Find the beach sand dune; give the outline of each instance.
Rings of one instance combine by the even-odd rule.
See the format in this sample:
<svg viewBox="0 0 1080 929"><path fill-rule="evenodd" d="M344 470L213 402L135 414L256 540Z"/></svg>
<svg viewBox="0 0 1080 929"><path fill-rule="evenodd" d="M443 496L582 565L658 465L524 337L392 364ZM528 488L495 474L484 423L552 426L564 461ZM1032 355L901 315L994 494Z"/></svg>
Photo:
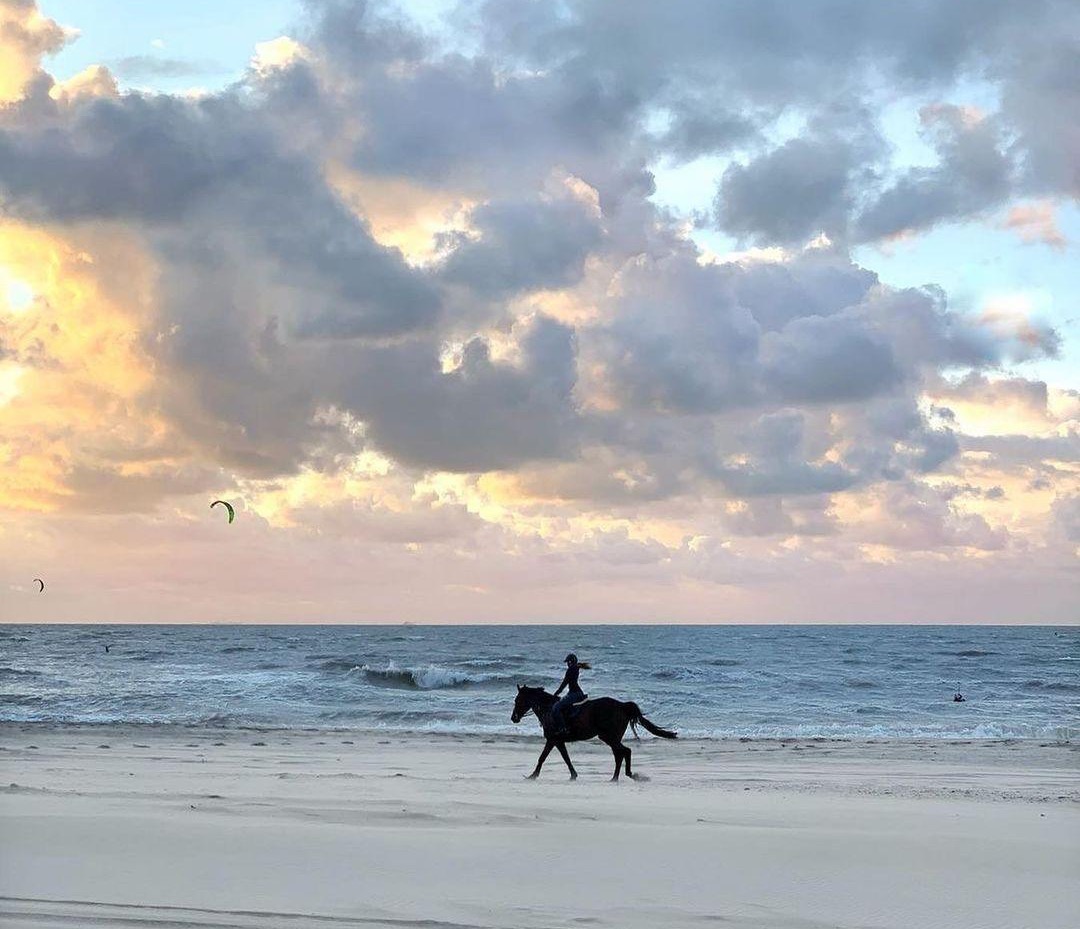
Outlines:
<svg viewBox="0 0 1080 929"><path fill-rule="evenodd" d="M981 927L1072 927L1080 907L1080 779L1078 746L1034 743L660 742L630 743L645 781L609 784L611 752L596 744L572 749L581 778L573 784L555 755L537 783L524 781L540 747L538 739L488 740L448 737L378 737L346 732L155 730L133 727L58 728L6 725L0 733L0 923L12 927L482 927L807 927Z"/></svg>

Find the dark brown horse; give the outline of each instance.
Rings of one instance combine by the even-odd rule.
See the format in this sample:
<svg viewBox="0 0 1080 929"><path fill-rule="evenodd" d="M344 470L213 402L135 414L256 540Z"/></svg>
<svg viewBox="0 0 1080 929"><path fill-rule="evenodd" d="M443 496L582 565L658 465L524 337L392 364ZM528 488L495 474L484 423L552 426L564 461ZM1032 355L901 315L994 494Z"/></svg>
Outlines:
<svg viewBox="0 0 1080 929"><path fill-rule="evenodd" d="M568 734L555 738L551 736L550 712L557 698L543 689L518 685L518 692L511 718L516 725L530 710L536 715L545 732L546 743L529 778L537 778L546 759L553 748L557 748L569 770L571 779L576 779L577 775L566 749L565 742L586 740L597 737L611 748L615 759L615 768L612 780L617 782L624 761L627 777L635 778L631 768L631 750L621 743L628 726L632 727L636 737L638 724L656 736L672 739L677 738L677 733L656 726L645 717L636 703L619 701L606 697L587 701L579 705L567 724Z"/></svg>

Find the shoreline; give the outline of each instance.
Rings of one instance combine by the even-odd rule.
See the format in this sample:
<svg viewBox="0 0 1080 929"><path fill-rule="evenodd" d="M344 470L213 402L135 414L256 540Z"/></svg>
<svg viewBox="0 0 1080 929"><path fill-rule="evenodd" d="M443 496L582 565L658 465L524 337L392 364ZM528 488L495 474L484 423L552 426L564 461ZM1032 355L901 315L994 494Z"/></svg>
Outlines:
<svg viewBox="0 0 1080 929"><path fill-rule="evenodd" d="M357 736L454 740L462 738L521 742L541 738L539 728L534 724L530 732L524 723L514 729L437 729L423 730L374 726L320 726L244 724L231 723L219 725L205 722L105 721L0 720L0 735L7 730L40 731L111 729L130 729L134 731L227 733L236 732L326 734L353 734ZM949 733L945 735L727 735L701 735L699 729L678 730L678 741L711 744L744 743L824 743L858 745L1037 745L1041 747L1080 745L1072 726L1060 726L1056 730L1067 734L1063 737L1048 735L1016 735L987 737Z"/></svg>
<svg viewBox="0 0 1080 929"><path fill-rule="evenodd" d="M664 740L645 735L637 742L627 734L624 743L634 751L635 764L647 780L662 780L684 788L702 786L723 790L788 790L805 793L855 791L866 796L975 797L987 800L1080 804L1080 743L1034 739L852 739L817 737L794 739L753 738ZM11 784L5 773L21 761L38 761L41 751L53 751L58 759L71 751L133 753L135 761L150 746L179 753L178 758L210 759L216 749L277 757L275 753L307 752L346 767L352 758L366 765L381 756L401 768L412 757L442 753L456 761L461 753L517 761L521 775L529 772L545 741L537 728L512 735L336 729L245 728L144 724L65 724L0 722L0 784ZM606 780L613 760L609 749L596 739L567 745L583 780ZM567 775L561 759L553 752L544 768L542 780L559 780Z"/></svg>

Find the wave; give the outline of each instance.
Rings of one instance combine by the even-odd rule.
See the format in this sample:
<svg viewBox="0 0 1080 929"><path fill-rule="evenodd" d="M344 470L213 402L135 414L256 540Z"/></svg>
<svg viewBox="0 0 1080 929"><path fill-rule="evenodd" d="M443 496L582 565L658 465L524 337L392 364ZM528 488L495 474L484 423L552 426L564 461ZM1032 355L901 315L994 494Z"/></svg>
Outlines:
<svg viewBox="0 0 1080 929"><path fill-rule="evenodd" d="M400 667L389 661L385 667L373 667L365 664L352 668L352 672L359 671L368 683L378 686L406 689L428 690L462 688L484 685L509 684L513 679L505 675L469 672L441 667L433 664L421 667Z"/></svg>
<svg viewBox="0 0 1080 929"><path fill-rule="evenodd" d="M13 667L2 666L0 669L0 680L20 680L30 678L40 678L44 676L42 672L17 668Z"/></svg>
<svg viewBox="0 0 1080 929"><path fill-rule="evenodd" d="M1033 690L1046 691L1058 693L1080 693L1080 683L1070 682L1049 682L1035 679L1026 681L1022 685L1025 690Z"/></svg>
<svg viewBox="0 0 1080 929"><path fill-rule="evenodd" d="M936 654L951 657L971 658L993 656L999 654L998 652L978 649L965 649L957 651L950 651L946 650L937 652Z"/></svg>
<svg viewBox="0 0 1080 929"><path fill-rule="evenodd" d="M753 740L833 739L842 740L876 739L893 740L953 740L964 739L992 741L1006 739L1044 739L1062 742L1074 741L1080 732L1077 728L1068 726L1047 726L1001 723L981 723L966 727L956 727L878 723L855 724L849 723L823 723L819 724L768 724L709 729L688 728L679 730L680 739L722 740L735 738Z"/></svg>
<svg viewBox="0 0 1080 929"><path fill-rule="evenodd" d="M451 724L456 721L460 722L455 714L449 711L427 710L387 710L371 712L352 709L327 710L318 715L321 720L341 722L350 721L360 724L369 723L381 728L389 724L396 724L405 732L407 725L418 732L435 723ZM467 727L463 724L463 732Z"/></svg>
<svg viewBox="0 0 1080 929"><path fill-rule="evenodd" d="M362 666L364 660L356 658L334 658L330 656L308 656L316 658L331 658L319 664L319 669L325 671L338 671L351 672Z"/></svg>
<svg viewBox="0 0 1080 929"><path fill-rule="evenodd" d="M844 681L844 686L855 689L876 689L879 685L873 681L860 679L850 679Z"/></svg>
<svg viewBox="0 0 1080 929"><path fill-rule="evenodd" d="M223 654L228 654L248 652L257 651L258 649L253 646L227 646L218 651Z"/></svg>

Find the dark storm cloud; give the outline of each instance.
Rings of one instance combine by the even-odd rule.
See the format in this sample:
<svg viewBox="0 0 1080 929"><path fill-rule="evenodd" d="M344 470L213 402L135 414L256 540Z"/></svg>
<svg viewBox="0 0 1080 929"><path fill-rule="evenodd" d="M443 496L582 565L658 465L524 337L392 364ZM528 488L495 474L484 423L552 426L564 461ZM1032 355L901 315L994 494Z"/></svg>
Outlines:
<svg viewBox="0 0 1080 929"><path fill-rule="evenodd" d="M658 262L635 261L620 274L620 293L612 299L612 323L598 331L601 356L607 359L611 380L632 405L676 412L698 413L768 402L796 404L845 403L891 393L904 382L914 386L939 366L991 367L1009 358L1011 340L973 320L951 313L940 293L923 290L897 291L874 285L874 276L839 256L810 254L779 266L771 264L702 266L689 255L673 256ZM1051 354L1049 343L1039 350Z"/></svg>
<svg viewBox="0 0 1080 929"><path fill-rule="evenodd" d="M756 364L760 331L750 312L735 303L723 272L715 267L699 265L691 254L685 253L655 261L642 259L629 264L619 276L619 289L611 311L612 322L599 332L602 354L613 385L631 406L678 414L714 412L750 402L756 391Z"/></svg>
<svg viewBox="0 0 1080 929"><path fill-rule="evenodd" d="M258 478L336 465L369 444L405 465L462 472L528 468L531 484L566 499L633 502L692 494L813 497L933 471L959 450L954 432L931 425L918 407L919 392L946 367L981 369L1052 349L1052 332L1010 333L958 314L933 290L892 291L840 248L794 253L782 263L702 264L697 251L653 202L652 158L684 159L749 147L722 179L715 211L725 229L764 244L799 242L824 228L843 240L857 216L861 235L877 237L990 208L1015 185L1003 118L971 122L955 107L931 111L941 165L893 177L866 87L871 75L926 92L989 60L1018 23L1041 24L1052 4L913 3L899 8L836 0L822 6L773 2L485 4L477 55L447 54L384 8L340 1L311 4L304 58L199 100L133 95L60 104L39 87L31 103L0 115L0 195L5 213L31 221L118 223L138 234L158 266L158 303L141 336L157 373L153 407L210 461ZM326 180L330 158L378 183L384 178L448 192L470 203L465 231L442 233L438 260L419 268L380 242ZM534 307L514 319L515 300L570 287L585 321L559 323ZM825 531L827 521L764 506L747 518L746 531ZM806 116L798 137L763 150L765 132L787 106ZM115 477L89 470L78 477L87 492ZM446 365L446 342L464 343L459 365Z"/></svg>
<svg viewBox="0 0 1080 929"><path fill-rule="evenodd" d="M954 106L938 106L924 110L920 117L932 136L940 161L934 168L917 168L906 172L858 217L856 234L860 239L871 240L927 229L939 221L975 215L1002 204L1010 194L1013 184L1013 167L1005 151L1000 127L992 120L980 119L972 124L963 110Z"/></svg>
<svg viewBox="0 0 1080 929"><path fill-rule="evenodd" d="M703 156L724 153L737 146L749 143L757 137L760 119L749 117L733 109L728 109L711 97L676 101L666 107L670 120L670 125L655 138L656 147L676 163L690 161Z"/></svg>
<svg viewBox="0 0 1080 929"><path fill-rule="evenodd" d="M492 52L570 81L573 71L596 76L617 99L638 101L638 114L655 109L666 114L670 125L649 143L676 159L728 152L733 144L754 143L782 112L806 114L808 130L770 150L752 144L747 159L728 169L719 190L716 219L725 231L763 241L796 241L820 231L868 240L982 215L1015 193L1076 195L1080 144L1074 122L1059 117L1077 108L1078 6L1061 0L964 0L950 4L928 0L900 5L841 0L815 4L705 0L667 5L638 0L616 4L572 0L563 4L475 3L474 23ZM893 175L879 150L820 132L814 118L836 106L876 109L882 87L947 102L960 78L996 83L1003 107L982 126L939 140L939 164ZM720 98L723 106L700 104Z"/></svg>
<svg viewBox="0 0 1080 929"><path fill-rule="evenodd" d="M607 171L611 157L629 137L636 100L601 83L587 67L577 71L521 76L499 72L491 61L453 57L414 61L409 66L366 75L364 84L351 84L346 74L341 92L363 118L366 130L353 153L353 165L367 172L410 176L428 183L517 191L522 182L533 184L559 163L572 173ZM348 67L352 59L337 64Z"/></svg>
<svg viewBox="0 0 1080 929"><path fill-rule="evenodd" d="M692 0L671 6L643 0L609 3L574 0L559 4L511 4L488 0L472 5L491 49L518 55L532 65L586 60L598 70L642 92L650 86L693 85L717 86L756 102L783 103L820 99L821 88L847 84L875 68L908 86L924 86L948 81L1013 30L1042 20L1055 4L966 0L950 3L921 0L903 5L867 4L854 0L833 0L812 5L773 0L749 4L733 0Z"/></svg>
<svg viewBox="0 0 1080 929"><path fill-rule="evenodd" d="M763 376L771 391L784 402L804 403L845 402L868 398L888 391L900 382L903 375L886 340L857 316L844 315L827 317L810 316L795 320L780 332L767 334L762 343Z"/></svg>
<svg viewBox="0 0 1080 929"><path fill-rule="evenodd" d="M564 457L574 451L576 411L571 397L576 378L574 331L542 316L530 322L518 333L521 357L517 364L493 361L488 344L478 337L466 344L459 367L443 372L432 346L421 343L333 355L338 364L328 393L344 407L354 411L370 423L371 437L379 447L405 463L454 471L479 471L511 467L524 461Z"/></svg>
<svg viewBox="0 0 1080 929"><path fill-rule="evenodd" d="M440 270L440 278L449 283L466 287L478 296L491 298L506 297L527 290L562 288L576 283L582 276L585 259L598 245L602 236L601 220L591 206L569 196L557 199L541 198L489 202L471 211L469 219L475 234L452 233L443 240L450 252Z"/></svg>
<svg viewBox="0 0 1080 929"><path fill-rule="evenodd" d="M819 230L835 232L842 227L851 207L850 176L856 162L848 146L838 140L815 140L798 138L745 165L734 165L726 171L720 185L716 203L718 221L722 228L737 236L749 236L761 241L787 243L805 241Z"/></svg>

